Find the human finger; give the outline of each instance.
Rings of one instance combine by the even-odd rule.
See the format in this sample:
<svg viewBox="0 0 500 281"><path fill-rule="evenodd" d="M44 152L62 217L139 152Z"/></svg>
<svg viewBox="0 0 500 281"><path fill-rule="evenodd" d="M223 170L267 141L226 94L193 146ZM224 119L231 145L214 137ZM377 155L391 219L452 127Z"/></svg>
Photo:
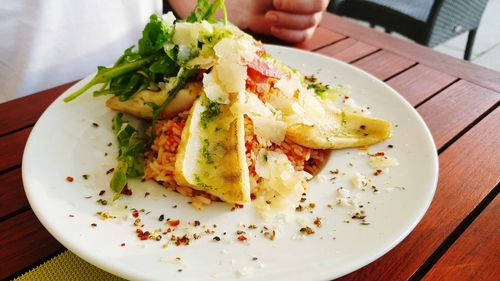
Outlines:
<svg viewBox="0 0 500 281"><path fill-rule="evenodd" d="M292 29L299 29L304 30L318 25L321 19L321 13L309 14L293 14L284 12L274 11L270 11L266 13L265 18L271 25L283 28Z"/></svg>
<svg viewBox="0 0 500 281"><path fill-rule="evenodd" d="M271 26L271 34L278 38L288 42L295 43L299 43L311 38L315 30L315 27L312 27L305 30L300 30L283 28L275 26Z"/></svg>
<svg viewBox="0 0 500 281"><path fill-rule="evenodd" d="M325 10L328 4L329 0L273 0L273 4L276 9L281 11L299 14L311 14L323 11Z"/></svg>

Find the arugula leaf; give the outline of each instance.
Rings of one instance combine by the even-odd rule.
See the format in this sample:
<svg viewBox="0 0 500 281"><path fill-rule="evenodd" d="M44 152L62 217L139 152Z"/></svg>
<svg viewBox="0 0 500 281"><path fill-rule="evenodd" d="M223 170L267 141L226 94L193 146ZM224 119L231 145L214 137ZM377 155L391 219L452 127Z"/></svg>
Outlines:
<svg viewBox="0 0 500 281"><path fill-rule="evenodd" d="M179 70L179 65L172 60L169 56L165 56L156 61L152 64L150 65L148 69L153 73L158 73L162 74L166 76L173 76L177 74Z"/></svg>
<svg viewBox="0 0 500 281"><path fill-rule="evenodd" d="M144 36L138 41L139 53L142 56L147 56L152 54L162 49L164 44L171 39L171 34L169 34L169 29L157 15L154 14L150 16L150 21L145 27L142 34Z"/></svg>
<svg viewBox="0 0 500 281"><path fill-rule="evenodd" d="M113 119L113 130L116 136L119 148L118 159L118 164L115 170L112 178L110 182L110 188L116 193L113 200L118 199L123 189L127 183L127 177L138 177L144 175L144 159L143 155L148 146L148 142L143 138L139 136L138 132L129 122L122 119L123 113L117 113Z"/></svg>
<svg viewBox="0 0 500 281"><path fill-rule="evenodd" d="M138 50L134 52L134 46L128 48L112 67L98 67L98 72L88 83L64 99L64 102L69 102L81 95L95 85L100 84L104 84L100 89L94 92L94 96L98 96L111 94L119 97L121 101L128 100L136 93L148 87L153 83L163 82L168 77L177 76L178 80L183 80L182 76L187 72L183 70L181 59L178 56L178 46L168 50L164 49L165 45L172 42L174 28L166 26L161 18L154 14L150 16L150 20L143 30L142 37L138 43ZM197 0L198 6L186 20L188 22L200 22L204 20L214 23L216 21L215 16L218 9L222 9L224 16L224 22L227 23L227 13L224 0L215 0L211 2L208 0ZM176 89L169 97L164 104L159 108L164 109L167 104L171 101L170 96L174 97L179 89ZM178 85L183 86L183 82Z"/></svg>
<svg viewBox="0 0 500 281"><path fill-rule="evenodd" d="M191 78L199 74L200 70L196 68L189 69L181 67L177 75L175 85L169 92L167 97L160 106L156 106L152 107L153 113L153 119L152 126L154 127L158 118L171 101L175 98L178 92L183 89L187 81Z"/></svg>
<svg viewBox="0 0 500 281"><path fill-rule="evenodd" d="M76 98L85 92L93 86L98 84L107 82L114 78L122 76L130 72L138 69L154 61L159 55L158 53L147 57L141 58L131 62L125 62L117 66L109 68L103 67L99 67L96 75L85 85L64 99L64 102L69 102Z"/></svg>
<svg viewBox="0 0 500 281"><path fill-rule="evenodd" d="M197 0L197 7L192 13L186 20L188 22L201 22L203 19L211 23L215 22L215 15L219 8L222 8L224 16L224 23L228 24L227 23L227 13L224 0L214 0L211 4L209 0Z"/></svg>

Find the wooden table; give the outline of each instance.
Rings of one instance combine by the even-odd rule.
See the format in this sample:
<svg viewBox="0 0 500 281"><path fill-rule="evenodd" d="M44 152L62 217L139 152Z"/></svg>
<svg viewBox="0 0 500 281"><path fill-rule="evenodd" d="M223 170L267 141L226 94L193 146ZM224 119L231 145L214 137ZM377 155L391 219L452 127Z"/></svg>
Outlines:
<svg viewBox="0 0 500 281"><path fill-rule="evenodd" d="M437 53L427 48L364 27L327 13L313 39L296 47L330 56L352 64L373 74L393 87L413 105L426 121L436 142L440 162L439 183L434 199L426 215L413 232L400 244L378 260L342 278L344 280L400 280L407 279L492 280L500 277L500 201L498 197L500 174L500 111L498 107L500 96L500 73ZM24 147L32 127L48 105L74 82L73 82L0 105L0 279L14 277L65 250L42 226L31 209L24 193L21 175L21 161Z"/></svg>

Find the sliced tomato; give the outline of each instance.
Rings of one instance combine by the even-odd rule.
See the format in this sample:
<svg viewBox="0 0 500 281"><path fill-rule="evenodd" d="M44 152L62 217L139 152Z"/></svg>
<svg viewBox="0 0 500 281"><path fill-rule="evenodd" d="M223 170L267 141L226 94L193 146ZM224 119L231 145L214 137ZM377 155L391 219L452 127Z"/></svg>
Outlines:
<svg viewBox="0 0 500 281"><path fill-rule="evenodd" d="M267 78L269 77L276 78L281 78L285 76L285 75L282 70L278 67L267 61L260 58L257 58L250 62L248 66L248 76L253 80L256 82L262 82L258 74Z"/></svg>
<svg viewBox="0 0 500 281"><path fill-rule="evenodd" d="M247 69L247 73L249 80L250 80L254 83L251 84L258 83L267 83L267 78L268 80L269 76L264 75L260 72L249 66Z"/></svg>

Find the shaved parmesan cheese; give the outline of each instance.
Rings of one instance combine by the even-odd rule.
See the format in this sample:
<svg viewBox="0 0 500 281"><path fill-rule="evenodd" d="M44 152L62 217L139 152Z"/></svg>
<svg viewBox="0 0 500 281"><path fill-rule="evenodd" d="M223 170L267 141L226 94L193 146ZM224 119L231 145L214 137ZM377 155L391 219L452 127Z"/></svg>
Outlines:
<svg viewBox="0 0 500 281"><path fill-rule="evenodd" d="M229 104L230 100L229 99L228 93L223 89L214 76L213 72L212 72L208 74L205 73L203 76L203 84L205 93L208 99L214 102L225 104Z"/></svg>
<svg viewBox="0 0 500 281"><path fill-rule="evenodd" d="M217 56L221 59L227 61L238 63L250 62L257 56L256 53L259 48L253 44L254 43L244 36L239 38L223 38L214 46L214 50Z"/></svg>
<svg viewBox="0 0 500 281"><path fill-rule="evenodd" d="M299 89L300 85L300 81L294 76L293 75L290 79L284 78L281 79L276 82L274 86L278 89L285 95L289 98L292 98L297 90Z"/></svg>
<svg viewBox="0 0 500 281"><path fill-rule="evenodd" d="M193 47L197 47L198 43L198 39L200 35L209 35L213 33L213 29L212 25L205 21L199 23L195 23L179 22L175 24L175 29L173 37L173 41L175 44Z"/></svg>
<svg viewBox="0 0 500 281"><path fill-rule="evenodd" d="M170 11L167 13L162 15L161 17L163 21L163 23L167 26L172 26L174 23L176 19L175 15Z"/></svg>
<svg viewBox="0 0 500 281"><path fill-rule="evenodd" d="M291 163L288 159L286 155L280 152L269 151L261 149L257 158L255 167L257 175L262 177L262 191L255 203L258 210L266 217L277 215L268 211L282 212L285 211L292 211L304 190L304 182L312 177L309 173L302 171L295 171Z"/></svg>
<svg viewBox="0 0 500 281"><path fill-rule="evenodd" d="M221 85L227 92L232 93L237 93L241 92L245 90L247 73L247 66L232 62L224 62L216 65L212 70L216 75Z"/></svg>
<svg viewBox="0 0 500 281"><path fill-rule="evenodd" d="M335 199L338 205L346 207L353 207L354 209L358 209L359 203L359 194L352 194L347 190L344 188L338 188L337 191L337 195Z"/></svg>
<svg viewBox="0 0 500 281"><path fill-rule="evenodd" d="M285 122L275 120L271 118L259 117L252 118L254 128L254 132L257 136L270 141L274 143L281 143L285 139L285 135L287 126Z"/></svg>
<svg viewBox="0 0 500 281"><path fill-rule="evenodd" d="M369 165L373 168L377 168L375 169L382 168L387 168L397 166L399 165L399 163L397 159L392 157L386 156L371 156L369 161Z"/></svg>
<svg viewBox="0 0 500 281"><path fill-rule="evenodd" d="M271 105L263 103L256 95L247 92L246 97L246 101L240 110L245 114L253 121L254 133L261 138L276 143L280 143L284 140L287 126L286 123L280 120L280 112L276 112Z"/></svg>
<svg viewBox="0 0 500 281"><path fill-rule="evenodd" d="M357 173L351 178L351 182L353 186L354 187L363 190L367 189L366 188L370 183L371 182L366 176L359 173Z"/></svg>
<svg viewBox="0 0 500 281"><path fill-rule="evenodd" d="M312 95L312 94L300 92L299 97L299 102L304 112L303 117L302 124L319 124L323 122L327 118L326 112L322 106L321 103L317 97Z"/></svg>

